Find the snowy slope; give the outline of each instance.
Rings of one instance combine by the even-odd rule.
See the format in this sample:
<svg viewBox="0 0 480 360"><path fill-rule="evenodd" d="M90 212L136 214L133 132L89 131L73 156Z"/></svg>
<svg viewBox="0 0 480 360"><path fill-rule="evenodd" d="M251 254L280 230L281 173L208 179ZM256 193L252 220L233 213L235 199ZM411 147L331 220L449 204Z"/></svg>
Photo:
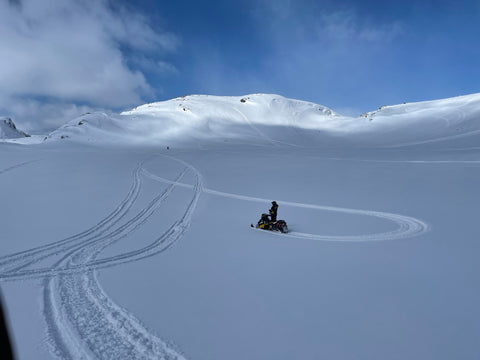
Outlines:
<svg viewBox="0 0 480 360"><path fill-rule="evenodd" d="M67 139L84 142L144 144L193 144L234 140L263 143L265 140L269 142L281 141L285 134L279 135L274 133L276 128L305 129L325 130L340 127L343 119L328 108L308 102L287 99L276 95L257 94L243 97L224 97L201 95L193 95L162 102L143 105L119 115L108 115L104 113L89 114L73 120L49 135L49 139Z"/></svg>
<svg viewBox="0 0 480 360"><path fill-rule="evenodd" d="M27 137L30 136L21 131L17 129L13 121L9 118L0 118L0 139L5 139L18 138Z"/></svg>
<svg viewBox="0 0 480 360"><path fill-rule="evenodd" d="M231 360L300 359L478 360L479 356L480 310L478 218L478 183L480 179L480 149L477 140L478 95L414 104L387 107L359 118L345 118L321 106L271 95L251 95L244 98L194 96L145 105L120 115L101 113L84 115L51 134L43 146L16 146L0 142L0 229L1 233L0 280L19 359L227 359ZM287 221L291 232L285 235L250 228L269 207L272 199L279 203L279 217ZM98 147L83 144L113 145ZM438 118L447 114L449 121Z"/></svg>
<svg viewBox="0 0 480 360"><path fill-rule="evenodd" d="M376 111L365 114L358 118L344 117L323 106L307 102L289 99L277 95L255 94L242 97L225 97L201 95L183 97L167 101L143 105L117 115L102 113L87 114L71 121L49 135L48 140L67 139L80 142L130 144L149 144L171 146L199 145L211 142L233 141L238 142L279 144L284 143L292 145L333 146L345 143L367 146L401 146L407 144L449 140L459 137L478 136L480 131L480 94L464 96L448 99L383 107Z"/></svg>
<svg viewBox="0 0 480 360"><path fill-rule="evenodd" d="M362 116L369 121L367 125L359 130L363 132L374 133L379 142L382 137L385 144L398 145L433 142L456 139L456 138L474 136L478 139L480 131L480 94L475 94L439 100L414 103L408 103L392 106L384 106L376 111L367 113Z"/></svg>

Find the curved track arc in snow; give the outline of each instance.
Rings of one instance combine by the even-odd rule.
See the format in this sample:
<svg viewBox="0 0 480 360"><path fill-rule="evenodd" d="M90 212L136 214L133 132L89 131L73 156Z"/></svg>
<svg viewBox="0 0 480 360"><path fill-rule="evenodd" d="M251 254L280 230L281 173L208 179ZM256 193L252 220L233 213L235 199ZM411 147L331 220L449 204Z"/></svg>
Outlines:
<svg viewBox="0 0 480 360"><path fill-rule="evenodd" d="M14 281L19 279L40 278L47 276L62 275L78 273L114 266L151 256L166 250L180 235L176 235L179 228L185 226L182 221L176 222L161 235L145 247L110 257L91 259L82 263L71 263L67 266L48 267L29 269L24 268L49 256L58 254L58 252L73 251L103 239L122 238L135 228L128 230L129 223L113 231L108 232L125 214L136 199L140 190L140 175L144 175L154 180L170 184L169 191L178 186L195 190L195 205L201 192L208 194L246 201L266 203L269 199L222 192L205 188L199 183L194 185L179 182L181 175L175 180L169 180L153 174L144 168L145 160L138 164L134 173L134 181L129 193L116 210L93 227L79 234L58 242L49 244L23 252L0 258L0 267L3 271L0 275L0 280ZM355 235L327 235L297 232L293 231L281 236L308 240L348 242L383 241L401 239L416 236L429 231L430 227L427 223L412 217L392 213L292 202L278 200L283 205L309 209L344 213L349 214L376 217L396 223L399 226L395 230L379 233ZM179 159L165 156L182 164L196 174L197 179L201 179L201 174L191 165ZM164 194L151 202L150 206L163 197L168 195ZM86 237L92 233L96 234L91 239ZM139 216L148 211L148 206Z"/></svg>
<svg viewBox="0 0 480 360"><path fill-rule="evenodd" d="M96 269L114 266L122 263L131 262L163 251L172 244L172 239L177 239L185 232L177 230L188 228L190 220L203 188L201 174L189 164L173 158L187 167L172 184L163 192L153 199L147 207L143 209L134 217L119 227L109 230L115 225L126 215L137 198L140 191L140 165L134 173L134 180L130 191L115 211L91 228L77 235L55 242L0 258L0 280L12 281L66 274L79 273ZM197 179L194 189L194 197L185 216L178 220L161 235L145 247L118 255L105 258L97 259L82 263L73 263L66 266L53 266L29 269L25 268L48 257L57 255L66 252L65 256L82 248L86 248L100 244L103 248L123 238L140 226L153 214L158 206L167 198L187 169L193 171Z"/></svg>
<svg viewBox="0 0 480 360"><path fill-rule="evenodd" d="M123 219L132 211L132 207L142 189L142 166L147 160L140 162L133 173L133 182L127 195L117 208L94 226L78 234L65 239L0 258L0 280L14 280L36 278L43 278L43 312L47 330L47 344L54 355L59 358L69 358L88 359L94 358L117 359L121 358L138 359L150 358L176 360L185 359L181 354L143 325L133 314L113 302L103 290L98 282L96 275L97 269L122 263L137 261L157 254L166 250L182 237L190 226L193 214L203 190L202 176L194 167L180 160L166 156L186 166L178 175L175 182L179 182L187 171L193 172L195 179L191 201L186 204L186 210L164 233L142 248L103 258L99 258L100 253L109 246L128 235L144 224L167 199L176 187L173 183L163 190L128 220ZM59 255L63 256L48 268L31 268L34 264L46 258Z"/></svg>
<svg viewBox="0 0 480 360"><path fill-rule="evenodd" d="M11 273L15 273L19 274L19 270L42 260L48 257L53 256L79 246L84 246L86 241L98 238L98 236L103 234L124 218L138 197L140 191L141 183L140 175L141 165L145 162L143 161L137 165L133 175L133 179L132 184L126 196L113 211L95 225L82 232L64 239L5 256L0 257L0 279L4 278L8 278L7 274Z"/></svg>
<svg viewBox="0 0 480 360"><path fill-rule="evenodd" d="M381 241L401 239L420 235L429 231L431 227L425 222L416 218L398 214L367 210L356 209L328 206L278 200L277 202L287 206L318 210L337 212L355 215L371 216L391 221L397 224L398 228L389 232L348 236L336 235L334 236L292 232L288 234L281 234L285 236L303 239L325 241L359 242L364 241ZM269 203L271 199L262 198L222 192L206 188L203 191L208 194L241 200L254 202ZM151 178L168 183L173 183L172 181L155 175L143 169L144 173ZM175 185L190 188L192 185L181 183Z"/></svg>
<svg viewBox="0 0 480 360"><path fill-rule="evenodd" d="M104 249L143 224L171 193L176 186L170 185L135 216L110 234L98 237L97 241L92 241L84 246L71 249L53 267L62 268L79 267L78 272L54 274L55 276L46 277L44 281L44 315L48 331L48 343L53 353L62 358L147 359L185 359L182 355L148 329L132 314L127 310L114 303L102 289L96 276L96 267L86 265L96 261L98 256ZM162 251L170 246L187 231L203 187L200 174L195 172L194 168L186 167L193 170L196 178L193 196L182 216L155 242L137 253L144 255L136 258L132 251L113 257L122 260L136 261L159 252L158 244L167 246L160 247ZM181 179L186 169L176 179Z"/></svg>

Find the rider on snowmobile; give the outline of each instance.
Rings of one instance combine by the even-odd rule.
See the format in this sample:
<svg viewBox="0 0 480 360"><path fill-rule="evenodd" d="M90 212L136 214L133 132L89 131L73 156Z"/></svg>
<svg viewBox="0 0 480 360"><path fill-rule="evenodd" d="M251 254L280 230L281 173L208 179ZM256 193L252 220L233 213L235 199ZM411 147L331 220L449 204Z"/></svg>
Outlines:
<svg viewBox="0 0 480 360"><path fill-rule="evenodd" d="M277 214L278 204L277 205L276 201L272 201L272 206L269 211L270 218L272 222L276 222L277 218Z"/></svg>
<svg viewBox="0 0 480 360"><path fill-rule="evenodd" d="M264 213L261 215L261 219L257 222L256 228L258 228L266 230L279 231L283 233L288 233L288 228L286 222L283 220L277 220L277 214L278 204L273 200L271 209L269 210L269 214ZM250 227L255 227L252 223Z"/></svg>

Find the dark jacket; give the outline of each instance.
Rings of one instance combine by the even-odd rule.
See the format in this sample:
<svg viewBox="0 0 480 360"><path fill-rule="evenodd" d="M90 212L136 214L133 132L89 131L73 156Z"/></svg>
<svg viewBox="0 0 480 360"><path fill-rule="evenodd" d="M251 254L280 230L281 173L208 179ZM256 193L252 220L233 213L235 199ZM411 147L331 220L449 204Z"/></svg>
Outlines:
<svg viewBox="0 0 480 360"><path fill-rule="evenodd" d="M272 206L270 210L269 211L270 217L272 222L277 220L277 214L278 204L274 203L272 203Z"/></svg>

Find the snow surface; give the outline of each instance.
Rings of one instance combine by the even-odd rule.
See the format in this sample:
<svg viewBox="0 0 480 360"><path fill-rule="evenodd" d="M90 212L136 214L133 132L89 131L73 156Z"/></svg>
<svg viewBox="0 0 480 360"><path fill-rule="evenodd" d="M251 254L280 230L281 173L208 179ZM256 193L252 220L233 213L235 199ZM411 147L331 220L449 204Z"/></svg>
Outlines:
<svg viewBox="0 0 480 360"><path fill-rule="evenodd" d="M322 106L271 95L258 94L241 97L192 96L142 106L121 114L87 114L66 124L36 145L22 146L8 142L0 143L1 220L2 247L0 278L17 354L20 359L313 359L478 359L480 325L479 246L477 225L480 169L480 95L386 107L358 118L345 118ZM279 217L287 221L291 232L285 235L250 228L275 199L279 205Z"/></svg>

